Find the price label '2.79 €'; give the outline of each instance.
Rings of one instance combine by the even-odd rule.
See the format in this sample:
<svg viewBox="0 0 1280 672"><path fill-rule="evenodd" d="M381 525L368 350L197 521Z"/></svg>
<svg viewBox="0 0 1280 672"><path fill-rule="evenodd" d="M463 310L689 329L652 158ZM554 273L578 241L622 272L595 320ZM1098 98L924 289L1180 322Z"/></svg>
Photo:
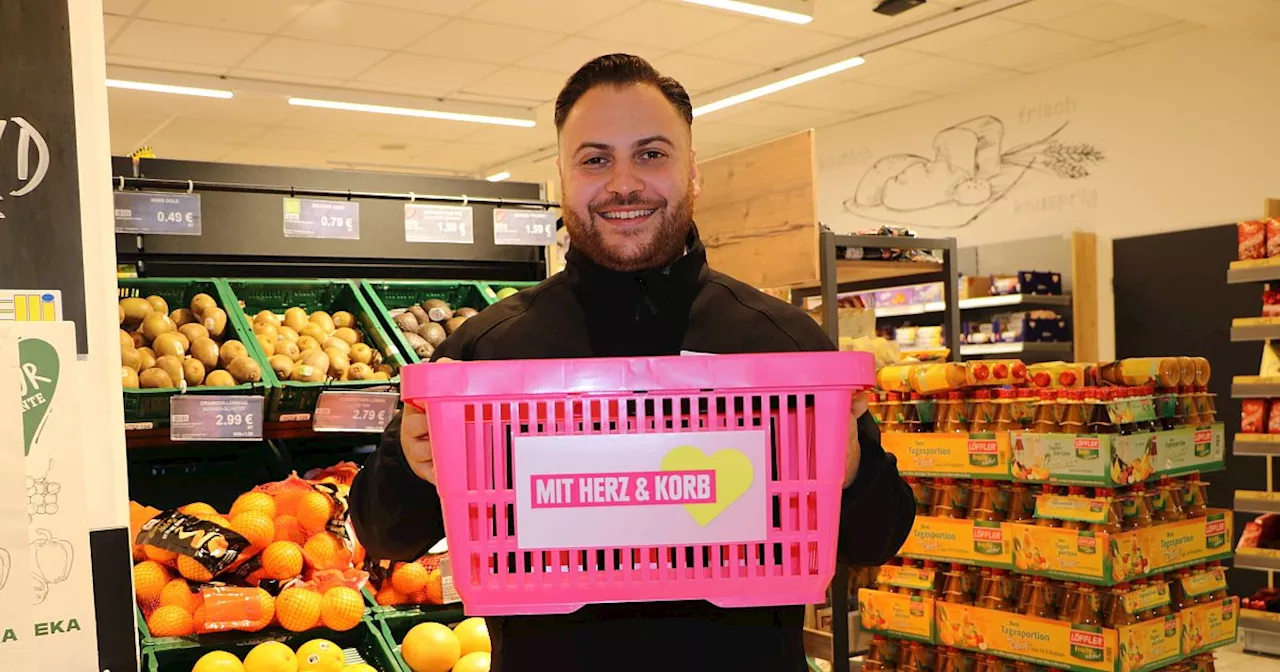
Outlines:
<svg viewBox="0 0 1280 672"><path fill-rule="evenodd" d="M246 441L261 440L263 435L264 407L264 398L259 396L177 395L170 398L170 438L175 441Z"/></svg>
<svg viewBox="0 0 1280 672"><path fill-rule="evenodd" d="M399 399L399 393L393 392L342 391L327 391L321 392L313 418L313 429L320 431L365 432L378 433L383 431L394 416Z"/></svg>

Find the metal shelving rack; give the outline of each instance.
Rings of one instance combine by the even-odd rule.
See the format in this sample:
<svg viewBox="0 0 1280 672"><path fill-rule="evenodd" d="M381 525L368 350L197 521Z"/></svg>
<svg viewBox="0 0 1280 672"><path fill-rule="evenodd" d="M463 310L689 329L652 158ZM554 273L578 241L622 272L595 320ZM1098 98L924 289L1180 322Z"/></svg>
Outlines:
<svg viewBox="0 0 1280 672"><path fill-rule="evenodd" d="M849 235L837 234L822 226L819 235L820 278L816 286L792 290L792 302L800 306L808 296L822 296L822 323L834 342L839 343L839 332L837 295L841 293L870 290L919 283L942 282L944 290L942 311L945 342L950 349L949 360L960 361L959 332L958 271L956 267L957 244L954 238L934 239L872 235ZM850 672L852 655L849 628L843 627L849 620L850 609L848 592L849 568L838 562L831 589L832 623L831 644L833 672ZM926 250L941 254L941 263L904 261L864 260L840 259L838 248L864 248ZM856 617L853 621L854 640L861 629ZM834 652L849 652L841 657Z"/></svg>

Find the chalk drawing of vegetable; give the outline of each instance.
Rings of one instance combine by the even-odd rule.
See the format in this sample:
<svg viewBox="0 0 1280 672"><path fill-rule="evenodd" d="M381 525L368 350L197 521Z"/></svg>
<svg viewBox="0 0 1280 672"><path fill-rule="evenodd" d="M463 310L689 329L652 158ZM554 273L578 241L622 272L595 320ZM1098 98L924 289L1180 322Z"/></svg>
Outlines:
<svg viewBox="0 0 1280 672"><path fill-rule="evenodd" d="M3 590L7 583L12 567L12 559L9 552L6 549L0 548L0 590Z"/></svg>
<svg viewBox="0 0 1280 672"><path fill-rule="evenodd" d="M35 604L43 603L48 594L50 585L62 582L69 577L74 561L74 548L70 542L54 537L48 529L37 529L38 540L31 542L34 569L31 573L34 583Z"/></svg>
<svg viewBox="0 0 1280 672"><path fill-rule="evenodd" d="M1105 160L1104 152L1089 143L1064 143L1056 138L1067 127L1065 123L1043 138L1003 151L1004 123L997 117L984 115L938 131L933 140L934 157L911 154L895 154L880 158L863 175L853 196L842 203L846 212L877 222L938 228L961 228L972 223L1005 197L1032 171L1057 178L1076 180L1088 177L1092 166Z"/></svg>

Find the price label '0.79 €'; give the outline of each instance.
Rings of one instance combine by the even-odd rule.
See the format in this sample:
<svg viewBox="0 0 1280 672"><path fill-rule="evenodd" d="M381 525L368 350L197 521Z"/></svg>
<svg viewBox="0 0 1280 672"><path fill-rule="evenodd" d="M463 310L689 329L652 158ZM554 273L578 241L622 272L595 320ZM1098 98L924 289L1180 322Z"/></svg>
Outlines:
<svg viewBox="0 0 1280 672"><path fill-rule="evenodd" d="M244 441L259 440L263 437L264 397L258 396L175 395L170 399L170 436L173 441Z"/></svg>
<svg viewBox="0 0 1280 672"><path fill-rule="evenodd" d="M288 238L314 238L356 240L360 240L360 215L358 202L291 198L284 198L283 203L283 214L284 236Z"/></svg>
<svg viewBox="0 0 1280 672"><path fill-rule="evenodd" d="M320 394L313 418L313 428L317 431L369 432L374 433L382 432L394 416L399 400L399 393L393 392L342 391L325 391Z"/></svg>

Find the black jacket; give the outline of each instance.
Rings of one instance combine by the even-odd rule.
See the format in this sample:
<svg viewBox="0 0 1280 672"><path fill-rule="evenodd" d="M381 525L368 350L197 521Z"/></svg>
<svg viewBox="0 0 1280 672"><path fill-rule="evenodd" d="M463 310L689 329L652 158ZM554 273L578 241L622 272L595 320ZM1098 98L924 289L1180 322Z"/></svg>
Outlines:
<svg viewBox="0 0 1280 672"><path fill-rule="evenodd" d="M473 360L677 355L683 350L715 354L833 350L829 337L805 312L707 267L704 247L693 231L686 254L666 269L627 274L607 270L570 248L566 270L475 315L436 350L434 357ZM724 610L703 602L592 605L566 616L486 618L493 643L492 672L584 672L597 670L791 672L803 671L802 607ZM370 557L404 561L415 559L445 535L436 487L417 478L407 466L399 445L399 417L395 418L352 486L350 497L353 525ZM858 476L842 497L838 557L851 565L879 565L897 553L915 518L913 494L897 472L895 459L882 450L875 422L865 413L857 424L862 454Z"/></svg>

